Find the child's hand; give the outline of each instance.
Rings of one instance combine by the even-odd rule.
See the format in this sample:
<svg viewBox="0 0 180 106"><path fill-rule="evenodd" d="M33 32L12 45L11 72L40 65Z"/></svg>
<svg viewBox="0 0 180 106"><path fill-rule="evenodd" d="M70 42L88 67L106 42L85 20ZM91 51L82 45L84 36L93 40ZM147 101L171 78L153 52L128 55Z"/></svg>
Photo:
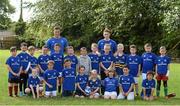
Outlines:
<svg viewBox="0 0 180 106"><path fill-rule="evenodd" d="M103 72L107 75L105 76L108 76L108 72L110 71L106 70Z"/></svg>
<svg viewBox="0 0 180 106"><path fill-rule="evenodd" d="M49 84L48 85L49 88L53 88L53 86Z"/></svg>

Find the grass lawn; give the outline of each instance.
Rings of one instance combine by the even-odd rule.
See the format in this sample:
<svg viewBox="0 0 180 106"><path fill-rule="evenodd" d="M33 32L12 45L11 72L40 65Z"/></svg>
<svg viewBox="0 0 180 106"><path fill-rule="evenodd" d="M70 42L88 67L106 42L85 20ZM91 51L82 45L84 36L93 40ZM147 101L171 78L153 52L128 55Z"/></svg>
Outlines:
<svg viewBox="0 0 180 106"><path fill-rule="evenodd" d="M168 83L169 88L169 92L175 92L177 96L174 98L168 100L164 99L163 94L163 86L161 90L161 98L153 101L143 101L138 97L134 100L136 101L119 100L115 100L93 99L89 99L87 98L83 99L71 98L73 97L65 98L59 97L47 99L46 98L42 98L37 100L33 99L30 97L23 97L15 98L8 97L8 92L7 85L8 87L7 78L7 73L8 73L7 69L5 65L5 61L9 56L10 55L9 51L5 50L0 50L0 75L1 75L0 79L1 83L0 88L0 105L176 105L180 104L180 64L173 63L170 67L170 77ZM35 54L38 55L39 53Z"/></svg>

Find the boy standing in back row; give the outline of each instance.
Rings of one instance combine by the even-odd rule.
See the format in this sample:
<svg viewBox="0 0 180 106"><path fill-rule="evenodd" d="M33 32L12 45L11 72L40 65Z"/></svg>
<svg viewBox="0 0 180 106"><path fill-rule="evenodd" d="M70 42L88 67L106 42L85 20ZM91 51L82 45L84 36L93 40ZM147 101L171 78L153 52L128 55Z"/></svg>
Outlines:
<svg viewBox="0 0 180 106"><path fill-rule="evenodd" d="M26 94L25 91L25 90L27 86L28 74L26 72L28 69L28 65L30 61L29 58L30 57L28 53L27 52L27 43L23 42L22 44L21 42L21 51L18 55L18 56L20 59L22 67L22 70L20 76L20 86L19 84L20 92L20 96L22 96Z"/></svg>
<svg viewBox="0 0 180 106"><path fill-rule="evenodd" d="M163 81L164 91L165 98L168 99L168 85L167 85L169 70L170 59L166 54L166 48L165 46L161 46L159 52L160 52L160 56L158 58L157 56L156 63L156 73L157 85L156 94L158 98L160 95L161 80Z"/></svg>
<svg viewBox="0 0 180 106"><path fill-rule="evenodd" d="M145 48L145 53L143 53L141 57L142 57L142 79L145 80L146 79L146 75L148 71L152 71L155 70L155 65L156 55L155 54L150 51L152 51L152 47L151 44L147 43L146 45L145 43L144 50Z"/></svg>
<svg viewBox="0 0 180 106"><path fill-rule="evenodd" d="M14 88L14 93L17 98L18 94L18 84L20 80L20 74L22 69L21 64L20 58L17 56L17 52L16 47L12 47L10 48L11 56L7 59L6 64L9 72L8 79L8 84L9 96L12 97L13 97L13 86Z"/></svg>

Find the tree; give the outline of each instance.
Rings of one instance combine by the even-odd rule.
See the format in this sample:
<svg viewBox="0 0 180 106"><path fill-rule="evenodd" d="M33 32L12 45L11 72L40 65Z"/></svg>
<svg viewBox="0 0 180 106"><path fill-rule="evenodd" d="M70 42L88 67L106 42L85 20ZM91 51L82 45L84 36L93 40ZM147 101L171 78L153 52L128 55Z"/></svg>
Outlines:
<svg viewBox="0 0 180 106"><path fill-rule="evenodd" d="M8 16L10 15L8 14L11 14L15 12L15 8L10 4L9 0L1 0L0 3L0 30L4 30L8 29L11 22L11 20Z"/></svg>

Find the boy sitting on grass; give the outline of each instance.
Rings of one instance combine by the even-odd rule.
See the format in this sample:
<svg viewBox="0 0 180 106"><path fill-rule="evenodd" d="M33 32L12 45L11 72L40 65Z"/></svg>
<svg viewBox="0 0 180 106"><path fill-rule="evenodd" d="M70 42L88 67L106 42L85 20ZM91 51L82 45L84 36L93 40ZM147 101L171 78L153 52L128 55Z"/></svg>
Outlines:
<svg viewBox="0 0 180 106"><path fill-rule="evenodd" d="M32 94L34 99L37 97L38 99L39 97L39 92L42 92L43 88L44 87L39 87L40 83L40 79L38 78L38 74L37 69L32 69L32 75L29 77L28 82L28 88L25 89L26 94Z"/></svg>
<svg viewBox="0 0 180 106"><path fill-rule="evenodd" d="M142 84L142 88L141 97L145 100L154 100L154 95L155 87L156 83L155 85L155 80L153 78L154 75L152 71L148 71L146 75L146 79L144 80L143 80Z"/></svg>

